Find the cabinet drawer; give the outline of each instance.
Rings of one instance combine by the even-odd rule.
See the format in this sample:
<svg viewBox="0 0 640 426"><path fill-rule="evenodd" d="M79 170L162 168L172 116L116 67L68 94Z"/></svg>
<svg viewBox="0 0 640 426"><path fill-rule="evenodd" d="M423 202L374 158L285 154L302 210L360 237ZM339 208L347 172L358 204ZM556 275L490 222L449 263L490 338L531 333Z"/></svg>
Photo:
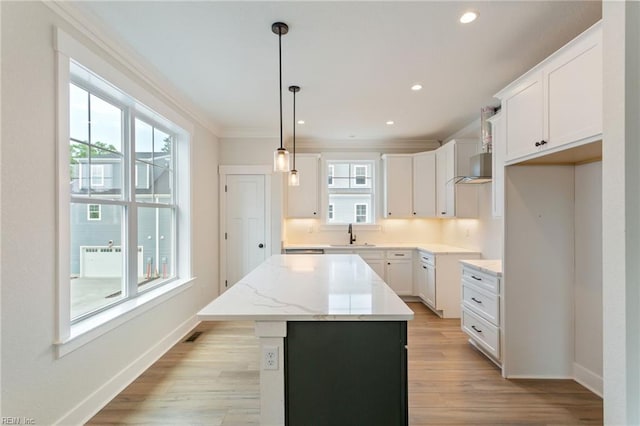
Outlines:
<svg viewBox="0 0 640 426"><path fill-rule="evenodd" d="M418 251L418 254L421 261L423 263L434 265L435 261L435 257L432 253L420 251Z"/></svg>
<svg viewBox="0 0 640 426"><path fill-rule="evenodd" d="M412 257L412 250L390 250L386 252L386 256L388 260L397 259L411 259Z"/></svg>
<svg viewBox="0 0 640 426"><path fill-rule="evenodd" d="M359 255L362 259L369 260L379 260L384 259L384 252L379 250L358 250L354 251L354 253Z"/></svg>
<svg viewBox="0 0 640 426"><path fill-rule="evenodd" d="M470 309L496 326L499 326L499 298L498 296L480 288L466 283L463 284L462 293L463 306Z"/></svg>
<svg viewBox="0 0 640 426"><path fill-rule="evenodd" d="M497 359L500 359L499 334L499 329L485 320L481 318L463 306L462 313L462 328L466 333L483 347L486 351Z"/></svg>
<svg viewBox="0 0 640 426"><path fill-rule="evenodd" d="M463 268L462 275L463 282L468 282L479 287L490 291L495 294L499 294L500 290L499 285L499 281L498 277L487 274L479 271L475 269L464 266Z"/></svg>

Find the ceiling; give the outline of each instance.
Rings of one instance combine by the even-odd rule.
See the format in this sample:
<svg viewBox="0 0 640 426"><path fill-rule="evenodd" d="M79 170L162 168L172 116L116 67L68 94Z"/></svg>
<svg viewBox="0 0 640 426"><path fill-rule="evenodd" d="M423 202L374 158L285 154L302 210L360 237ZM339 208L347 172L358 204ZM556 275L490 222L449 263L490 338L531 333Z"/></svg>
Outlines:
<svg viewBox="0 0 640 426"><path fill-rule="evenodd" d="M601 1L574 1L390 2L334 1L303 2L237 1L219 2L89 1L75 3L76 7L146 64L151 66L181 97L189 100L221 137L244 136L277 137L279 129L278 89L278 37L271 30L271 23L279 21L289 24L289 33L282 37L285 134L290 134L292 127L292 94L286 88L298 84L302 89L296 96L296 115L306 123L296 127L296 138L316 140L389 140L444 139L479 117L481 106L498 104L492 95L601 18ZM469 8L480 13L476 22L464 25L457 20ZM409 90L415 82L424 86L420 91Z"/></svg>

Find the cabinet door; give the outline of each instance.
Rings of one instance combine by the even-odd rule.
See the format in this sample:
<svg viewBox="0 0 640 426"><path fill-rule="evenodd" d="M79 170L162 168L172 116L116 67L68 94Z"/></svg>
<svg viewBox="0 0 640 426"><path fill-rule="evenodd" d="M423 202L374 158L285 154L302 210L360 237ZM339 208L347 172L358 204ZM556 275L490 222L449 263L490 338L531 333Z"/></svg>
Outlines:
<svg viewBox="0 0 640 426"><path fill-rule="evenodd" d="M425 286L426 296L425 301L431 306L437 309L436 287L435 272L435 267L431 265L424 265L425 277Z"/></svg>
<svg viewBox="0 0 640 426"><path fill-rule="evenodd" d="M413 157L407 155L399 156L390 155L384 157L385 167L385 207L384 216L392 218L401 217L413 217L412 199L413 195L412 184L413 177L412 168Z"/></svg>
<svg viewBox="0 0 640 426"><path fill-rule="evenodd" d="M319 160L318 155L296 155L296 167L299 172L300 186L287 186L288 190L288 206L287 213L288 217L301 218L318 218L318 182Z"/></svg>
<svg viewBox="0 0 640 426"><path fill-rule="evenodd" d="M420 262L418 262L414 272L415 276L416 284L416 288L418 295L422 300L426 302L427 296L427 284L426 279L427 281L427 266Z"/></svg>
<svg viewBox="0 0 640 426"><path fill-rule="evenodd" d="M524 81L518 86L518 90L508 96L502 103L505 107L507 127L506 132L507 141L506 152L507 160L511 160L535 152L540 148L534 144L539 143L543 140L543 94L541 73L539 72L528 80Z"/></svg>
<svg viewBox="0 0 640 426"><path fill-rule="evenodd" d="M502 217L504 209L504 167L506 148L506 140L504 116L501 113L493 117L491 121L493 138L492 165L492 217Z"/></svg>
<svg viewBox="0 0 640 426"><path fill-rule="evenodd" d="M416 217L436 217L436 157L435 152L422 153L417 155L413 158L413 215Z"/></svg>
<svg viewBox="0 0 640 426"><path fill-rule="evenodd" d="M550 63L544 70L548 105L547 115L548 147L554 147L587 138L602 133L602 122L603 76L601 32L594 32Z"/></svg>
<svg viewBox="0 0 640 426"><path fill-rule="evenodd" d="M374 271L380 278L384 280L385 278L385 261L381 259L382 260L370 260L368 259L364 261L374 270Z"/></svg>
<svg viewBox="0 0 640 426"><path fill-rule="evenodd" d="M412 274L412 260L387 260L386 269L386 283L399 295L413 295Z"/></svg>

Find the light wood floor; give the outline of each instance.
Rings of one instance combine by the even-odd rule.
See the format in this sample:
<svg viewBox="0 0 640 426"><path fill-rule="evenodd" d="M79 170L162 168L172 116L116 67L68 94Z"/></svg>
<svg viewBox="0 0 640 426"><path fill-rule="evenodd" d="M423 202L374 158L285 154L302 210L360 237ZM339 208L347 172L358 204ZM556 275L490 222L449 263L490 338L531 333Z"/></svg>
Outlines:
<svg viewBox="0 0 640 426"><path fill-rule="evenodd" d="M468 344L457 320L442 320L419 303L410 303L416 318L409 322L408 350L409 368L409 409L410 425L557 425L602 424L602 400L575 382L566 380L506 380L501 377L497 368ZM259 400L258 341L253 332L253 323L248 322L202 323L195 329L204 333L193 343L180 342L97 414L88 425L126 424L147 424L248 426L259 424Z"/></svg>

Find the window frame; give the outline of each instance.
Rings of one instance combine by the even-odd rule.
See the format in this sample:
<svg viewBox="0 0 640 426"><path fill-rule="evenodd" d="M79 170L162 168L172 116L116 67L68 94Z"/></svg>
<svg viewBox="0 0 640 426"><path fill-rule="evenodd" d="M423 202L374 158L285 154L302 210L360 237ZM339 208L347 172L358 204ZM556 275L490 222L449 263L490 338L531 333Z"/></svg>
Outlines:
<svg viewBox="0 0 640 426"><path fill-rule="evenodd" d="M322 214L320 218L321 222L319 229L325 231L347 230L348 223L337 223L328 221L329 188L336 188L328 185L329 166L334 162L357 163L359 162L372 164L371 173L371 207L369 213L371 216L371 223L367 224L358 224L358 229L372 231L381 231L382 227L380 223L382 217L382 210L381 201L383 198L380 191L382 190L381 156L379 152L325 152L321 154L321 168L320 172L321 180L324 184L319 188L320 194L321 209Z"/></svg>
<svg viewBox="0 0 640 426"><path fill-rule="evenodd" d="M190 141L195 129L192 123L129 77L59 28L55 28L57 117L57 176L58 207L57 211L58 245L56 252L58 266L57 281L57 328L54 342L57 357L61 357L88 343L121 324L178 295L192 286L191 261L192 246L191 233L191 156ZM136 114L164 124L156 127L175 136L174 146L175 170L180 170L180 178L174 186L174 202L177 206L174 234L175 279L161 286L156 286L138 294L137 298L125 300L82 320L72 323L70 307L70 211L71 201L69 160L70 156L70 135L69 84L77 78L94 84L92 94L100 92L110 100L120 102ZM123 179L127 179L130 188L133 183L135 161L130 161L123 173ZM136 235L136 213L127 212L125 226L129 227L131 235ZM74 198L79 204L96 204L96 200L87 196ZM100 199L99 203L107 205L119 204L122 200L116 199ZM125 262L135 262L137 254L136 250L129 250ZM168 204L160 203L159 207L166 208ZM123 132L130 132L131 128L123 128ZM151 208L155 204L143 204ZM78 76L77 68L83 70Z"/></svg>
<svg viewBox="0 0 640 426"><path fill-rule="evenodd" d="M358 188L368 188L367 183L367 168L365 164L361 164L353 163L351 164L351 168L353 171L353 187ZM362 176L358 176L358 172L356 172L360 169L364 170L364 175ZM364 183L358 184L358 178L361 177L364 179Z"/></svg>
<svg viewBox="0 0 640 426"><path fill-rule="evenodd" d="M96 187L104 187L105 173L105 169L104 164L90 164L89 183L89 188ZM93 181L97 178L97 183ZM96 171L100 171L100 173L95 173Z"/></svg>

